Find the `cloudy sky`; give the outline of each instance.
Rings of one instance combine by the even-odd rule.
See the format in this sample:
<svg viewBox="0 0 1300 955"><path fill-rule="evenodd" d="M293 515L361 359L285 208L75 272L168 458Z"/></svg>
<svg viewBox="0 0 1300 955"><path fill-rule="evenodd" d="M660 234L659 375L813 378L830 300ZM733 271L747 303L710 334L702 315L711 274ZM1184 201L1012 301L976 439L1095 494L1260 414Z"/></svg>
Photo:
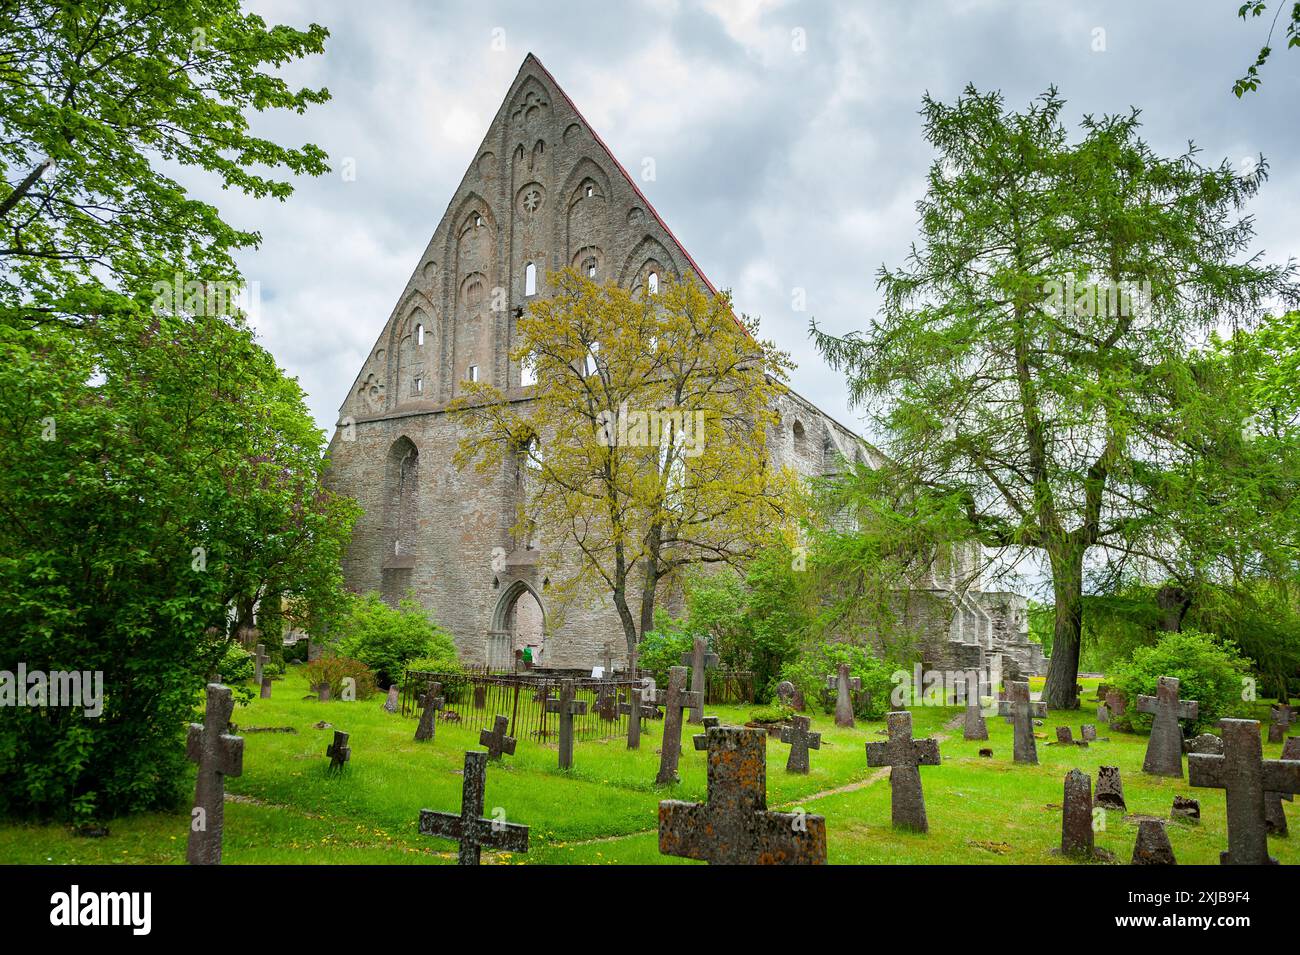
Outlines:
<svg viewBox="0 0 1300 955"><path fill-rule="evenodd" d="M289 69L294 82L328 86L334 99L306 114L258 117L255 129L286 143L314 142L331 154L333 175L300 182L286 204L207 193L234 223L261 231L263 244L241 257L246 277L260 284L259 332L282 366L300 379L321 428L332 430L338 407L438 221L526 53L535 52L629 170L652 156L657 177L642 188L715 285L732 288L739 309L762 318L765 334L795 355L794 388L848 425L862 427L837 375L829 373L808 341L809 317L835 332L864 327L876 312L875 272L901 263L915 234L915 207L932 154L922 137L918 110L923 92L951 101L967 83L1001 91L1019 108L1054 83L1069 102L1070 123L1084 114L1142 109L1149 142L1172 155L1194 140L1208 160L1246 161L1263 152L1272 174L1257 203L1258 246L1274 259L1300 258L1300 53L1279 50L1265 69L1263 89L1239 102L1230 89L1263 43L1269 22L1236 19L1237 0L1042 3L964 2L833 3L750 0L531 3L259 0L251 5L269 21L301 26L315 20L332 31L326 53ZM791 308L795 289L806 289L807 311Z"/></svg>

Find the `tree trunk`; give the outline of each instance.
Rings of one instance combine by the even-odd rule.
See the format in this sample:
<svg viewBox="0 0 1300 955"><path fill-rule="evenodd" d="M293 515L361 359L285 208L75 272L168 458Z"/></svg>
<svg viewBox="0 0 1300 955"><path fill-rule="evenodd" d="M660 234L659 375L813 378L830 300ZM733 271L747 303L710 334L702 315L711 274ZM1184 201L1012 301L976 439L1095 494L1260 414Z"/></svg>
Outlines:
<svg viewBox="0 0 1300 955"><path fill-rule="evenodd" d="M1051 710L1071 710L1080 708L1077 686L1080 652L1082 612L1082 574L1084 549L1077 545L1067 545L1061 552L1050 554L1055 602L1055 621L1052 651L1042 699Z"/></svg>
<svg viewBox="0 0 1300 955"><path fill-rule="evenodd" d="M1156 599L1160 614L1159 629L1168 632L1180 632L1181 624L1190 605L1190 598L1182 587L1173 583L1166 583L1157 590Z"/></svg>
<svg viewBox="0 0 1300 955"><path fill-rule="evenodd" d="M654 629L654 614L659 576L659 563L661 548L659 537L660 533L658 527L651 529L640 610L640 631L642 636Z"/></svg>
<svg viewBox="0 0 1300 955"><path fill-rule="evenodd" d="M637 643L637 632L635 620L629 609L626 597L625 583L621 582L615 589L613 593L613 598L624 632L629 654L634 653Z"/></svg>

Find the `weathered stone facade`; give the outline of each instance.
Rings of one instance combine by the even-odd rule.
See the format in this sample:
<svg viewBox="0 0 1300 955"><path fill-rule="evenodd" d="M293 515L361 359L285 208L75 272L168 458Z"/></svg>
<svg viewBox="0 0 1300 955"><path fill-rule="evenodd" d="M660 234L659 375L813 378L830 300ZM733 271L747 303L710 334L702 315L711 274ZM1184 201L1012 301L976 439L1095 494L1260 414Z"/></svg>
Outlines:
<svg viewBox="0 0 1300 955"><path fill-rule="evenodd" d="M377 590L391 600L411 591L454 636L464 661L506 666L516 648L537 645L543 666L584 668L597 664L611 644L618 666L627 658L621 626L607 593L555 596L541 556L553 542L516 540L513 530L524 477L509 469L490 477L453 467L452 457L464 433L445 411L466 380L490 381L512 401L527 402L533 388L510 358L516 319L544 289L545 273L569 266L634 289L656 286L660 278L693 278L714 289L633 181L538 60L529 54L340 409L339 424L331 444L330 486L358 500L364 510L344 562L345 579L354 591ZM809 477L829 473L844 459L861 461L875 454L861 439L791 392L779 401L780 423L768 437L773 463ZM965 640L967 616L990 616L980 625L991 640L992 616L979 600L964 599L956 608Z"/></svg>

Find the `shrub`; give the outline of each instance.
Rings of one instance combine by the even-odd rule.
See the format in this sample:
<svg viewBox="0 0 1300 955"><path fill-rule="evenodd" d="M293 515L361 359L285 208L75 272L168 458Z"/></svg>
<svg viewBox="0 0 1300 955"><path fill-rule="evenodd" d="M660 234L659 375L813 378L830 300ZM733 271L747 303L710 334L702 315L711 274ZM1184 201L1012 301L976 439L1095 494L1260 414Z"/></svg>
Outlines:
<svg viewBox="0 0 1300 955"><path fill-rule="evenodd" d="M821 705L825 713L832 713L835 703L835 692L826 690L826 676L837 672L840 663L848 663L851 677L859 677L863 691L856 695L854 706L856 716L865 719L877 719L890 709L890 695L894 685L891 676L893 669L877 658L866 648L853 644L836 642L817 644L807 649L795 662L785 664L780 678L791 681L802 693L807 704L813 706Z"/></svg>
<svg viewBox="0 0 1300 955"><path fill-rule="evenodd" d="M226 650L218 666L219 681L227 685L242 683L252 679L255 671L254 656L237 643L231 643Z"/></svg>
<svg viewBox="0 0 1300 955"><path fill-rule="evenodd" d="M644 634L639 644L638 663L640 670L651 672L658 686L667 686L670 667L681 665L682 654L690 652L693 646L693 635L685 629L683 622L670 619L664 613L656 612L656 630Z"/></svg>
<svg viewBox="0 0 1300 955"><path fill-rule="evenodd" d="M790 719L794 714L794 709L782 703L774 703L751 710L749 715L750 721L762 724L769 724L782 723Z"/></svg>
<svg viewBox="0 0 1300 955"><path fill-rule="evenodd" d="M453 656L431 656L412 659L406 664L406 671L420 671L438 673L441 677L443 697L449 702L460 702L463 698L463 694L470 682L463 665Z"/></svg>
<svg viewBox="0 0 1300 955"><path fill-rule="evenodd" d="M401 679L409 660L428 657L454 660L456 656L455 644L449 634L437 626L425 610L412 597L403 598L396 608L390 607L374 592L355 598L343 622L343 636L338 645L338 654L359 660L373 671L379 684L385 687Z"/></svg>
<svg viewBox="0 0 1300 955"><path fill-rule="evenodd" d="M1156 695L1158 677L1165 676L1180 679L1180 699L1197 701L1199 705L1197 721L1182 724L1190 734L1212 726L1221 718L1239 712L1246 715L1242 700L1243 679L1249 675L1249 666L1234 643L1202 631L1164 632L1153 646L1136 648L1129 661L1116 667L1110 675L1110 682L1124 692L1129 703L1121 720L1134 729L1150 730L1152 715L1136 712L1137 695Z"/></svg>
<svg viewBox="0 0 1300 955"><path fill-rule="evenodd" d="M355 683L356 700L366 700L376 692L376 682L374 674L363 662L346 657L327 653L314 661L305 664L304 671L310 687L314 688L325 682L329 682L332 699L342 699L345 678L351 678Z"/></svg>

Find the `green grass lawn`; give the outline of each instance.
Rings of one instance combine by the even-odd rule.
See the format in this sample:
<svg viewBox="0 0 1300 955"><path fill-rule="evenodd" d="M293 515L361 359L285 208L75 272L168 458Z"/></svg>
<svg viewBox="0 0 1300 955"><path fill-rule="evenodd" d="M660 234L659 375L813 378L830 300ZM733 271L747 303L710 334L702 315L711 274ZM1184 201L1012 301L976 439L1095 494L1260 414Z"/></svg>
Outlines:
<svg viewBox="0 0 1300 955"><path fill-rule="evenodd" d="M1203 821L1197 826L1169 823L1170 837L1180 864L1216 864L1226 841L1223 793L1140 773L1147 738L1098 728L1104 739L1087 748L1048 746L1056 725L1091 721L1092 705L1075 714L1052 713L1039 730L1039 767L1013 766L1011 728L1000 719L989 718L990 742L963 742L957 708L915 708L915 735L941 735L942 766L922 768L931 831L924 836L891 829L887 771L867 770L863 744L883 737L883 722L861 723L854 730L837 729L828 717L813 718L823 741L807 777L785 773L786 746L769 739L768 798L771 809L801 808L826 816L831 863L1062 863L1050 850L1059 843L1063 777L1076 766L1095 777L1098 764L1120 765L1129 811L1167 817L1174 793L1192 794L1201 801ZM383 712L381 695L360 703L317 702L296 670L275 684L273 699L236 708L234 720L242 728L292 726L296 733L245 733L244 775L227 781L225 863L455 863L455 844L417 835L419 809L459 811L464 750L477 747L477 732L440 722L433 743L414 743L415 719ZM652 723L639 751L627 751L624 740L575 744L575 769L565 774L556 769L556 748L520 740L516 755L489 768L485 807L504 807L508 820L530 825L530 852L513 856L484 854L485 863L692 863L658 855L657 803L662 798L704 799L705 757L685 737L679 786L655 788L660 723ZM182 863L185 852L189 812L149 814L112 821L108 838L76 838L63 826L0 825L0 861L14 863ZM1096 841L1127 863L1137 826L1111 812ZM342 776L327 776L324 753L335 727L351 733L352 761ZM1300 863L1300 813L1288 807L1296 835L1269 841L1271 852L1284 863ZM743 723L748 707L716 707L709 711L730 723ZM1281 746L1265 743L1265 757L1278 758ZM978 757L982 745L994 748L993 759ZM1084 681L1088 700L1097 681ZM314 728L323 719L333 728Z"/></svg>

